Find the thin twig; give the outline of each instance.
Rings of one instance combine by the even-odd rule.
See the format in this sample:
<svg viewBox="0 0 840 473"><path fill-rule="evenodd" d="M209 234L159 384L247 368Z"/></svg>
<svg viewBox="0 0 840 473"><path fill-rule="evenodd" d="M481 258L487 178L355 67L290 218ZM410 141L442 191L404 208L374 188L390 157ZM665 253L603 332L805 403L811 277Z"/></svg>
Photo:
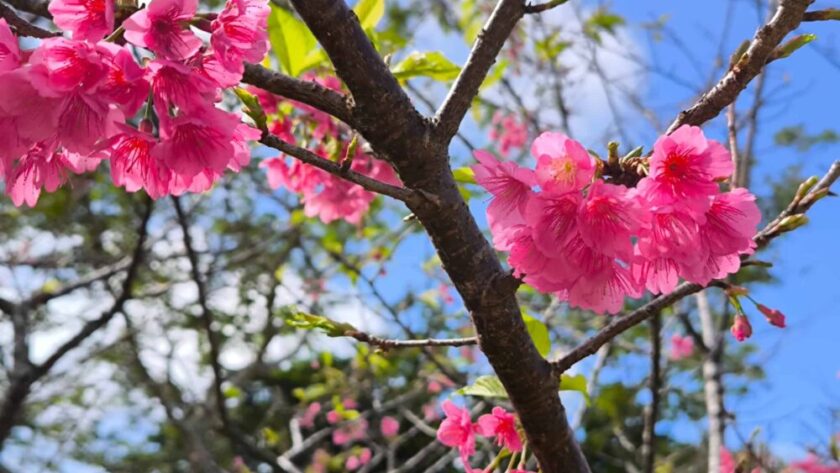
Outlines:
<svg viewBox="0 0 840 473"><path fill-rule="evenodd" d="M303 162L359 185L367 190L394 198L407 203L412 202L416 203L422 198L409 189L388 184L350 170L344 170L339 163L331 161L303 148L290 144L271 134L266 134L260 141L265 145L278 150Z"/></svg>
<svg viewBox="0 0 840 473"><path fill-rule="evenodd" d="M433 339L429 338L425 339L407 340L386 339L371 335L361 331L348 331L343 335L384 349L399 348L438 347L456 347L476 345L478 342L476 337L471 337L448 339Z"/></svg>

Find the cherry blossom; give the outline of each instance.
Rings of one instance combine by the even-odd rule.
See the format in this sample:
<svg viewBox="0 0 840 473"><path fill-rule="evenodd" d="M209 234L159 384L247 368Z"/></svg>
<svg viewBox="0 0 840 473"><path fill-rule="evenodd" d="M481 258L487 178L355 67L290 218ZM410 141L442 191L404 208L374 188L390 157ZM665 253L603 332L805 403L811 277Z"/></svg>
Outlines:
<svg viewBox="0 0 840 473"><path fill-rule="evenodd" d="M518 452L522 450L522 443L516 428L516 417L501 407L494 407L490 414L482 415L478 420L479 431L483 436L496 438L496 443L512 452Z"/></svg>
<svg viewBox="0 0 840 473"><path fill-rule="evenodd" d="M469 466L469 456L475 453L475 434L478 429L477 425L473 424L469 411L464 408L460 408L450 401L446 399L442 404L442 408L446 416L439 426L437 433L438 440L444 445L457 448L460 454L461 459L465 466Z"/></svg>
<svg viewBox="0 0 840 473"><path fill-rule="evenodd" d="M197 0L152 0L147 7L140 10L129 17L123 24L125 31L124 36L127 41L135 45L147 48L165 59L176 60L183 60L189 58L201 48L202 44L201 40L189 29L188 24L192 20L198 5Z"/></svg>
<svg viewBox="0 0 840 473"><path fill-rule="evenodd" d="M669 358L674 361L678 361L692 356L695 348L694 339L687 336L682 336L678 334L673 334L670 340L670 347Z"/></svg>

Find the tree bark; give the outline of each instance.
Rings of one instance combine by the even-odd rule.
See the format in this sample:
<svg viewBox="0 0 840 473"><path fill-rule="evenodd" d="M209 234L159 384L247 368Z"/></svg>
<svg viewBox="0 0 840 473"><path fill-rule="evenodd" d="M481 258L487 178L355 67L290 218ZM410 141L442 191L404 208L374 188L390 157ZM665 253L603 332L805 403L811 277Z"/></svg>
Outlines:
<svg viewBox="0 0 840 473"><path fill-rule="evenodd" d="M701 323L701 332L704 344L709 350L703 362L702 369L704 384L704 396L708 420L708 473L720 473L720 456L723 445L725 430L725 411L723 403L724 392L722 382L721 360L722 356L722 340L718 334L706 291L701 291L696 296L699 316Z"/></svg>
<svg viewBox="0 0 840 473"><path fill-rule="evenodd" d="M460 94L450 94L443 113L446 125L438 130L418 113L366 36L353 13L342 0L292 0L292 4L323 46L353 97L353 123L378 154L393 164L405 186L428 197L417 203L410 203L410 208L428 232L445 269L462 297L476 327L480 345L508 393L526 432L529 448L536 455L543 473L586 473L590 471L570 428L558 394L559 381L548 362L539 355L525 327L515 294L519 283L506 272L460 195L449 166L448 146L460 117L467 109ZM511 28L522 15L523 3L518 0L502 0L494 15ZM477 75L485 74L496 56L480 52L470 55L476 58L475 65L463 68ZM503 31L501 40L486 28L481 41L490 48L501 46L510 31ZM458 80L467 96L482 83L483 75L477 82L474 77L463 77Z"/></svg>

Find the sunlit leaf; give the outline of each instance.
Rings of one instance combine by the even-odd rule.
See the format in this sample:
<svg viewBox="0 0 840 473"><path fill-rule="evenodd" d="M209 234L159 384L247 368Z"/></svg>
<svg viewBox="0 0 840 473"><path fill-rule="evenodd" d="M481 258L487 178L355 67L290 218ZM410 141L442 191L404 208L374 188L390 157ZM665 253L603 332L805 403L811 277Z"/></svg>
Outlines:
<svg viewBox="0 0 840 473"><path fill-rule="evenodd" d="M457 391L457 394L480 397L501 398L507 398L508 395L501 382L498 377L487 375L478 377L473 384L462 388Z"/></svg>
<svg viewBox="0 0 840 473"><path fill-rule="evenodd" d="M272 5L272 11L268 19L268 26L269 38L273 51L276 56L283 71L292 76L297 76L312 64L306 64L312 61L309 57L311 53L317 52L317 41L305 24L288 11L282 8Z"/></svg>
<svg viewBox="0 0 840 473"><path fill-rule="evenodd" d="M379 23L385 12L385 0L359 0L353 9L359 19L360 22L363 29L368 30L374 28Z"/></svg>
<svg viewBox="0 0 840 473"><path fill-rule="evenodd" d="M551 349L551 344L548 330L545 324L541 321L530 316L523 312L522 315L527 330L531 338L539 353L544 357L548 355Z"/></svg>
<svg viewBox="0 0 840 473"><path fill-rule="evenodd" d="M576 375L562 374L559 389L562 391L574 391L579 392L584 395L587 405L591 403L591 399L587 387L587 381L584 375L580 374Z"/></svg>
<svg viewBox="0 0 840 473"><path fill-rule="evenodd" d="M458 75L460 71L460 67L450 61L440 52L413 52L392 68L392 72L398 80L404 81L410 78L420 76L427 77L439 81L449 81L455 79Z"/></svg>

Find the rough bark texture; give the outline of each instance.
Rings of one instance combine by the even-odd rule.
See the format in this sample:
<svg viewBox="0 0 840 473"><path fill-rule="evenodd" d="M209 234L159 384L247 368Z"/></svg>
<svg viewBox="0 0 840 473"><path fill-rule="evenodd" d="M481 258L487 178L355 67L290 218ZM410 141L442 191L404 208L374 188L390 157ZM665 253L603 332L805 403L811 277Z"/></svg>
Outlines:
<svg viewBox="0 0 840 473"><path fill-rule="evenodd" d="M439 129L419 114L367 38L354 15L342 0L293 0L293 5L327 51L340 77L353 95L353 122L375 151L393 164L406 187L434 197L409 205L431 237L445 269L461 295L474 321L482 349L507 390L527 433L529 444L545 473L565 473L588 472L589 468L574 438L558 395L558 379L547 362L539 355L526 330L515 295L518 284L503 268L460 195L451 173L447 151L449 142L483 78L512 27L521 16L522 2L503 0L494 15L505 20L498 31L489 27L482 33L483 49L470 55L476 59L473 66L466 66L454 89L461 91L451 93L441 113L446 119L447 126Z"/></svg>

